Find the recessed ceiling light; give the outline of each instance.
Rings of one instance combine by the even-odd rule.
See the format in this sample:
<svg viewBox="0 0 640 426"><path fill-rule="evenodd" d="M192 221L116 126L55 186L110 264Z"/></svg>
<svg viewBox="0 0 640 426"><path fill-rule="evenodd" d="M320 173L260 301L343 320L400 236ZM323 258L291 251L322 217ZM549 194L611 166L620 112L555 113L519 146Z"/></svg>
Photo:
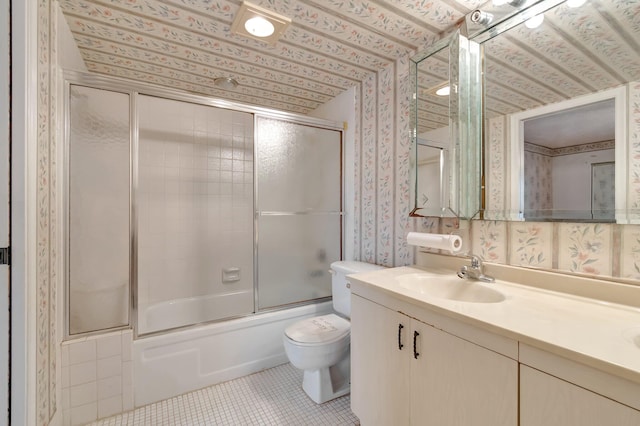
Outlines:
<svg viewBox="0 0 640 426"><path fill-rule="evenodd" d="M544 15L542 14L538 14L529 19L525 21L525 26L528 28L532 29L536 28L540 26L544 20Z"/></svg>
<svg viewBox="0 0 640 426"><path fill-rule="evenodd" d="M214 79L214 84L218 87L229 90L234 89L239 85L238 81L230 77L219 77Z"/></svg>
<svg viewBox="0 0 640 426"><path fill-rule="evenodd" d="M449 96L451 90L450 85L448 81L445 81L435 86L433 86L425 90L424 91L423 93L428 96L432 96L434 95L443 97L445 96Z"/></svg>
<svg viewBox="0 0 640 426"><path fill-rule="evenodd" d="M251 34L257 37L263 38L271 35L274 33L275 29L274 25L266 19L260 16L256 16L247 20L244 25L245 29Z"/></svg>
<svg viewBox="0 0 640 426"><path fill-rule="evenodd" d="M266 42L271 44L275 44L290 23L291 19L247 2L243 2L238 11L232 24L231 29L232 34L240 35Z"/></svg>
<svg viewBox="0 0 640 426"><path fill-rule="evenodd" d="M445 86L440 88L435 91L435 94L439 96L449 96L450 92L450 86L448 85Z"/></svg>

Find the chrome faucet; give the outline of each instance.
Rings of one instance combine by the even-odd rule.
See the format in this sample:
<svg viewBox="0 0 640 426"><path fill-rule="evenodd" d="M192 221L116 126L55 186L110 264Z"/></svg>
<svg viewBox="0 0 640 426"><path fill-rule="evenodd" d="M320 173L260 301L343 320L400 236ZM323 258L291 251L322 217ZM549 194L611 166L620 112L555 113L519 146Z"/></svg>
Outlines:
<svg viewBox="0 0 640 426"><path fill-rule="evenodd" d="M461 267L457 274L460 278L465 279L472 279L481 281L489 283L494 282L494 278L486 275L483 272L483 264L481 259L477 255L472 255L470 261L470 266L465 265Z"/></svg>

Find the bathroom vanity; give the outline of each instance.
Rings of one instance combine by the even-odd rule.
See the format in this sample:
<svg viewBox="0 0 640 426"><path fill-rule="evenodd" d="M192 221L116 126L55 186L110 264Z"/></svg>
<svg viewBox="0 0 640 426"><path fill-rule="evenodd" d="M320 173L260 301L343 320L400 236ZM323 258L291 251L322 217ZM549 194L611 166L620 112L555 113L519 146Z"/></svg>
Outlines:
<svg viewBox="0 0 640 426"><path fill-rule="evenodd" d="M352 409L364 425L517 425L527 426L542 425L640 425L640 308L618 302L640 300L640 287L492 264L486 273L496 276L496 282L487 284L458 278L455 269L464 259L430 255L434 265L444 259L445 267L402 267L350 276L352 295L352 390L351 399ZM553 280L563 280L559 288L570 289L572 293L561 293L545 288Z"/></svg>

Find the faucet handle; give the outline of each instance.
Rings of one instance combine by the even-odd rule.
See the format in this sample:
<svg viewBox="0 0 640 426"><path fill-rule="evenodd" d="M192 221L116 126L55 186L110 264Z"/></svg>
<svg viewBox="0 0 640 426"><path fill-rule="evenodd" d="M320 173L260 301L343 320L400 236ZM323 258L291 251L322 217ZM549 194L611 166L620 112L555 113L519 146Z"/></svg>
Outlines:
<svg viewBox="0 0 640 426"><path fill-rule="evenodd" d="M481 267L482 261L478 256L474 255L472 255L470 260L470 264L471 268L475 269L479 269Z"/></svg>

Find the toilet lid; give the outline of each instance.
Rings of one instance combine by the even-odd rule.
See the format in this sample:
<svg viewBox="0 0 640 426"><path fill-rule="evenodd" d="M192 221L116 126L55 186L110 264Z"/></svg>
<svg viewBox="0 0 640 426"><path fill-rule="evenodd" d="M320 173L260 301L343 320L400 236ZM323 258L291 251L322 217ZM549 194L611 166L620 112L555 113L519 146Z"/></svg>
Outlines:
<svg viewBox="0 0 640 426"><path fill-rule="evenodd" d="M302 320L286 328L285 333L291 340L303 343L325 343L335 341L347 335L350 331L350 322L334 314L314 317Z"/></svg>

